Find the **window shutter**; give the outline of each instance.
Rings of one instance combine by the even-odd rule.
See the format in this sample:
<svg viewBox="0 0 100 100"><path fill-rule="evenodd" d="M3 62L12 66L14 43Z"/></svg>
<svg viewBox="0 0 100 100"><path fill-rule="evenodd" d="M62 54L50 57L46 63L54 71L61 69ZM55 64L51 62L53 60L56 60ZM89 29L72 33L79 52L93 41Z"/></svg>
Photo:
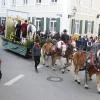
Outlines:
<svg viewBox="0 0 100 100"><path fill-rule="evenodd" d="M1 23L1 16L0 18L0 25Z"/></svg>
<svg viewBox="0 0 100 100"><path fill-rule="evenodd" d="M56 32L60 32L60 18L57 18L56 21Z"/></svg>
<svg viewBox="0 0 100 100"><path fill-rule="evenodd" d="M82 22L84 21L80 20L80 28L79 33L82 34Z"/></svg>
<svg viewBox="0 0 100 100"><path fill-rule="evenodd" d="M36 18L36 29L38 32L38 24L37 19L39 18Z"/></svg>
<svg viewBox="0 0 100 100"><path fill-rule="evenodd" d="M85 20L85 33L87 33L88 27L88 22L89 21Z"/></svg>
<svg viewBox="0 0 100 100"><path fill-rule="evenodd" d="M94 21L92 21L91 33L93 34L94 25Z"/></svg>
<svg viewBox="0 0 100 100"><path fill-rule="evenodd" d="M36 18L32 17L32 24L35 25L35 19Z"/></svg>
<svg viewBox="0 0 100 100"><path fill-rule="evenodd" d="M46 30L49 31L49 30L50 18L46 18Z"/></svg>
<svg viewBox="0 0 100 100"><path fill-rule="evenodd" d="M41 30L43 33L44 29L44 18L41 18Z"/></svg>
<svg viewBox="0 0 100 100"><path fill-rule="evenodd" d="M74 34L75 30L75 19L72 19L71 28L71 34Z"/></svg>

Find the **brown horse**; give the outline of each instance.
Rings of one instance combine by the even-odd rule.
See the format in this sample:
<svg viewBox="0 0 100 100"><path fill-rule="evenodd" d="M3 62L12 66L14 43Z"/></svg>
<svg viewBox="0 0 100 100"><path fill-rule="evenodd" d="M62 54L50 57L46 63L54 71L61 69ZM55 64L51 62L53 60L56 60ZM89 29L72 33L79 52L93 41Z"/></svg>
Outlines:
<svg viewBox="0 0 100 100"><path fill-rule="evenodd" d="M98 93L100 93L100 50L98 50L96 55L98 55L95 57L98 57L94 60L96 60L95 63L96 64L91 64L87 65L89 66L88 71L88 75L87 73L89 80L92 80L92 76L95 75L96 75L96 81ZM88 88L88 85L87 86Z"/></svg>
<svg viewBox="0 0 100 100"><path fill-rule="evenodd" d="M78 74L80 70L81 69L85 69L85 82L84 87L87 88L88 88L88 77L90 80L95 73L96 77L96 81L97 89L98 93L100 93L100 64L99 66L98 61L97 63L95 58L94 61L96 63L92 64L90 61L92 58L87 59L87 56L91 56L86 54L88 53L84 52L76 52L73 56L73 63L75 68L74 73L75 71L75 81L79 83L80 85L80 81L78 75Z"/></svg>
<svg viewBox="0 0 100 100"><path fill-rule="evenodd" d="M78 51L73 54L73 59L74 69L75 77L75 81L79 83L80 85L80 80L78 75L80 70L83 69L84 65L86 61L86 52L82 51Z"/></svg>
<svg viewBox="0 0 100 100"><path fill-rule="evenodd" d="M41 51L41 55L44 62L46 61L45 57L47 56L51 56L52 63L52 67L55 71L55 66L56 64L57 66L56 61L58 58L60 60L63 54L64 55L65 55L66 47L63 43L63 41L61 41L57 42L56 44L54 44L50 42L45 43L42 48Z"/></svg>

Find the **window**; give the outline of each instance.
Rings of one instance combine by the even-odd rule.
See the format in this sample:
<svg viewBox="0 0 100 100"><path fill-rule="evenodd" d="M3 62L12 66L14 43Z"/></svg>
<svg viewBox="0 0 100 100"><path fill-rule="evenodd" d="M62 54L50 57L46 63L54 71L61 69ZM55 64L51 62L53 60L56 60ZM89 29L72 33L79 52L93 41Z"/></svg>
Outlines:
<svg viewBox="0 0 100 100"><path fill-rule="evenodd" d="M80 27L80 22L81 21L77 20L75 22L75 33L79 33Z"/></svg>
<svg viewBox="0 0 100 100"><path fill-rule="evenodd" d="M82 7L91 8L92 6L93 0L80 0L80 2L79 2Z"/></svg>
<svg viewBox="0 0 100 100"><path fill-rule="evenodd" d="M51 2L57 2L57 0L51 0Z"/></svg>
<svg viewBox="0 0 100 100"><path fill-rule="evenodd" d="M23 0L23 4L27 4L28 2L28 0Z"/></svg>
<svg viewBox="0 0 100 100"><path fill-rule="evenodd" d="M36 25L37 31L41 30L41 19L36 19Z"/></svg>
<svg viewBox="0 0 100 100"><path fill-rule="evenodd" d="M50 21L50 28L49 28L51 32L56 32L56 19L54 18L53 17Z"/></svg>
<svg viewBox="0 0 100 100"><path fill-rule="evenodd" d="M87 33L91 33L92 26L92 22L88 22L88 26Z"/></svg>
<svg viewBox="0 0 100 100"><path fill-rule="evenodd" d="M2 6L5 6L5 0L2 0Z"/></svg>
<svg viewBox="0 0 100 100"><path fill-rule="evenodd" d="M15 6L16 4L16 0L12 0L12 5Z"/></svg>
<svg viewBox="0 0 100 100"><path fill-rule="evenodd" d="M36 3L41 3L41 0L36 0Z"/></svg>

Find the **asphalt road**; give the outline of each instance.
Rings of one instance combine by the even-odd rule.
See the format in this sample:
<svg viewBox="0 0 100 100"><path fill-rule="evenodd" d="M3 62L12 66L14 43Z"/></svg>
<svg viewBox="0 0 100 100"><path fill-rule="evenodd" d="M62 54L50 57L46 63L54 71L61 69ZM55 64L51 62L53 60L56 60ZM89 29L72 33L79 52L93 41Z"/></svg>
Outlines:
<svg viewBox="0 0 100 100"><path fill-rule="evenodd" d="M66 70L65 74L60 74L62 73L58 70L56 71L52 71L51 68L47 68L41 65L39 67L39 73L36 73L34 70L34 63L31 59L27 59L13 53L8 51L4 50L2 46L0 46L0 57L2 60L2 64L1 68L3 75L2 79L0 81L0 100L99 100L100 98L100 94L97 93L95 81L95 76L94 76L92 81L88 83L90 88L88 90L84 89L84 85L83 87L84 81L84 72L82 72L80 73L81 79L81 83L79 86L78 84L74 82L72 72L67 72ZM56 78L55 80L55 77L60 77L62 80L60 81ZM50 79L54 81L47 80L51 78L49 77L54 77ZM59 82L54 82L57 81Z"/></svg>

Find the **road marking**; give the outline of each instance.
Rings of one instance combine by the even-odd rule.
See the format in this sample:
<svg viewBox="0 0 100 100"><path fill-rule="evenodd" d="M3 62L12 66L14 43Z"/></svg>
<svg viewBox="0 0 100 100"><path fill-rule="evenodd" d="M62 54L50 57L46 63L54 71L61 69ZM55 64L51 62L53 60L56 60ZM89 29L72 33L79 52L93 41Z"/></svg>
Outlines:
<svg viewBox="0 0 100 100"><path fill-rule="evenodd" d="M17 76L4 84L4 86L11 86L12 85L19 80L25 76L22 74L21 74Z"/></svg>

